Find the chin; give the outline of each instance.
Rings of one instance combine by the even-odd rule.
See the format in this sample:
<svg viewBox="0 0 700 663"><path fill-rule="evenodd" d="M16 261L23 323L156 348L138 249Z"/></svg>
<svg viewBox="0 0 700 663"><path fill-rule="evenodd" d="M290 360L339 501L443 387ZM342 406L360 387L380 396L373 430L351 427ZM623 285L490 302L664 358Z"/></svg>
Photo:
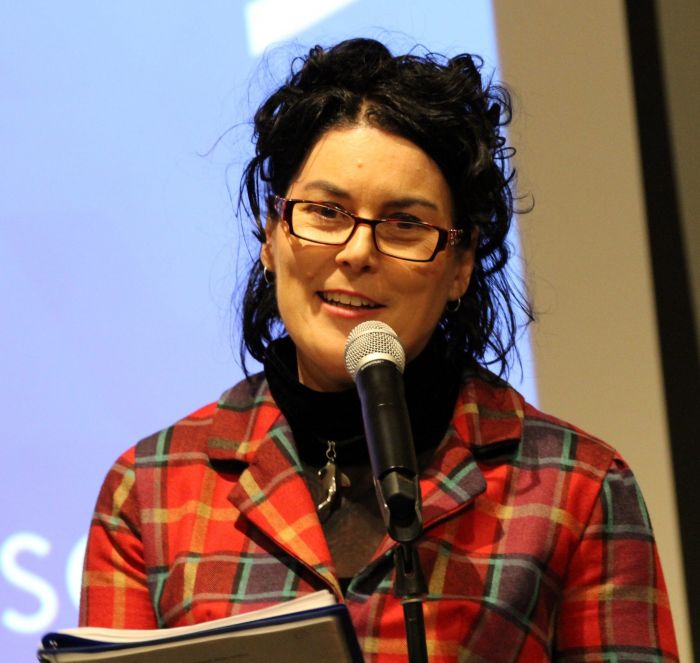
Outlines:
<svg viewBox="0 0 700 663"><path fill-rule="evenodd" d="M312 389L320 391L338 391L350 388L353 384L352 379L345 367L344 356L345 337L339 335L336 342L316 343L296 343L299 378L302 383ZM333 332L327 332L329 336Z"/></svg>

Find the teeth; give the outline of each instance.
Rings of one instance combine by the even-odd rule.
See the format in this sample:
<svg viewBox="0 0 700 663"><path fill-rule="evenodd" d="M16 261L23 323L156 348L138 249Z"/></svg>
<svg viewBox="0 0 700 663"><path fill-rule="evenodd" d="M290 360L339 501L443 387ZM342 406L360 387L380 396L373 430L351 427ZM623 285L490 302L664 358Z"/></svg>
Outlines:
<svg viewBox="0 0 700 663"><path fill-rule="evenodd" d="M324 300L332 303L336 303L348 306L363 307L376 307L377 305L372 302L357 296L350 295L342 293L321 293Z"/></svg>

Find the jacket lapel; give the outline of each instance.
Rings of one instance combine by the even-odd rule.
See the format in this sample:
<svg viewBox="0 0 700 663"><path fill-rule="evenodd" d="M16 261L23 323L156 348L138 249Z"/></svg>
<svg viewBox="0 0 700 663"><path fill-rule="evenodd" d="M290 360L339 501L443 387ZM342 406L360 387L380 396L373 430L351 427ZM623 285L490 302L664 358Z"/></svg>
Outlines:
<svg viewBox="0 0 700 663"><path fill-rule="evenodd" d="M423 502L424 527L429 527L459 511L468 507L486 488L486 483L477 461L484 457L497 454L505 447L515 447L521 439L524 402L521 395L501 381L491 376L490 381L480 380L471 380L466 383L457 400L450 430L435 455L421 482Z"/></svg>
<svg viewBox="0 0 700 663"><path fill-rule="evenodd" d="M228 499L237 510L275 545L310 569L327 583L340 597L341 593L334 571L329 550L303 472L288 424L272 400L266 382L262 381L248 403L241 402L240 394L225 394L217 410L209 444L209 458L221 461L237 461L246 465ZM240 413L247 410L250 416L242 427ZM233 428L239 435L230 436Z"/></svg>
<svg viewBox="0 0 700 663"><path fill-rule="evenodd" d="M452 430L441 445L427 470L423 474L420 481L422 503L423 531L455 515L468 507L486 488L486 483L470 449L463 439ZM373 561L386 554L396 543L386 536L374 556Z"/></svg>
<svg viewBox="0 0 700 663"><path fill-rule="evenodd" d="M468 508L486 489L486 481L477 461L484 457L497 455L505 449L512 450L520 441L523 432L524 402L522 396L503 382L489 374L488 380L471 380L466 383L457 400L450 428L427 469L423 474L420 481L423 512L423 530L428 529ZM382 557L395 543L386 537L372 560Z"/></svg>

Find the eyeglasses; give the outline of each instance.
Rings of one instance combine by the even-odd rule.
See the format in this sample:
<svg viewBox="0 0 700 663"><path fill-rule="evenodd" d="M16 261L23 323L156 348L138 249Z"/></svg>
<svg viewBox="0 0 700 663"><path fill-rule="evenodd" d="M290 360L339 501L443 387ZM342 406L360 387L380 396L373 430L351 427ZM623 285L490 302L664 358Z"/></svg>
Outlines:
<svg viewBox="0 0 700 663"><path fill-rule="evenodd" d="M290 199L274 196L274 208L277 213L286 223L291 234L298 238L325 245L342 245L347 243L353 235L358 224L366 224L371 227L375 247L380 253L393 257L416 262L430 262L447 246L456 246L460 241L465 231L461 229L447 229L418 221L405 219L400 216L383 219L368 219L357 216L339 207L307 200Z"/></svg>

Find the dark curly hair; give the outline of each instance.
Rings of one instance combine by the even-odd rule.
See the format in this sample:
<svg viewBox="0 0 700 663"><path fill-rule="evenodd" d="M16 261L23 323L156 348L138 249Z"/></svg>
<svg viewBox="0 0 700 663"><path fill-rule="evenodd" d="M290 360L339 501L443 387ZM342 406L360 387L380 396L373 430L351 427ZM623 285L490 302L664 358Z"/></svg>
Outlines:
<svg viewBox="0 0 700 663"><path fill-rule="evenodd" d="M264 214L274 215L270 196L284 195L312 146L330 128L368 123L412 141L436 162L451 189L455 211L454 226L466 229L467 242L473 228L479 229L474 268L469 286L456 312L445 312L438 326L447 341L449 359L465 368L481 363L495 364L500 374L506 373L518 330L517 310L523 311L527 323L533 319L531 309L522 291L507 278L506 265L510 251L506 239L513 213L513 170L508 163L514 153L500 130L511 120L510 94L501 86L482 81L480 71L483 61L477 56L461 54L451 58L432 53L394 56L380 41L353 38L329 48L313 47L306 56L293 60L289 79L260 106L254 117L255 155L243 171L239 199L255 222L255 238L264 243ZM246 350L261 362L269 343L282 328L273 285L267 284L260 261L253 263L243 299L241 357L244 368Z"/></svg>

